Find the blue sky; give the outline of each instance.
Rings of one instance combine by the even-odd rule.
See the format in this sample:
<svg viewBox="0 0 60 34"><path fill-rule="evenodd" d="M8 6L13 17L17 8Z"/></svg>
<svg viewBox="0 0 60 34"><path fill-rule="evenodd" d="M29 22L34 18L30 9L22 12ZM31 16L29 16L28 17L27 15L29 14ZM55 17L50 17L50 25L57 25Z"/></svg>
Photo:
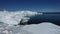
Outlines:
<svg viewBox="0 0 60 34"><path fill-rule="evenodd" d="M44 11L42 10L47 11L52 11L50 10L56 11L60 11L60 0L0 0L0 9L13 10L28 10L37 11L41 11L39 10Z"/></svg>

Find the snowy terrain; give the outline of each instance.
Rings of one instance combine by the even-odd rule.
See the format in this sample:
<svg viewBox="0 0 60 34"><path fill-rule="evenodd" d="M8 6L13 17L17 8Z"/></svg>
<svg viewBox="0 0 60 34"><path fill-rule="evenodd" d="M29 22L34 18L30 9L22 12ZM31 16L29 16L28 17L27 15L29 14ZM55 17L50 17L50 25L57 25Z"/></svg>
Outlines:
<svg viewBox="0 0 60 34"><path fill-rule="evenodd" d="M4 23L0 24L0 34L60 34L60 26L55 25L51 23L46 23L48 22L44 23L38 24L27 25L23 26L23 25L18 26L20 25L14 26L6 26L9 25Z"/></svg>
<svg viewBox="0 0 60 34"><path fill-rule="evenodd" d="M60 34L60 26L58 26L48 22L46 22L39 24L26 25L18 25L16 24L20 23L21 19L24 19L23 22L27 22L30 18L32 16L39 15L37 14L41 15L42 13L35 12L29 11L18 11L12 12L4 11L0 11L0 34ZM15 25L17 26L14 26Z"/></svg>
<svg viewBox="0 0 60 34"><path fill-rule="evenodd" d="M43 23L35 25L37 24L30 25L26 25L25 27L22 28L25 30L35 34L60 34L60 26L58 26L48 22L45 22Z"/></svg>
<svg viewBox="0 0 60 34"><path fill-rule="evenodd" d="M0 22L2 22L6 23L10 25L14 25L12 24L17 25L19 22L20 24L21 19L25 19L27 22L30 18L31 17L39 14L43 14L41 13L29 11L13 11L15 12L11 11L7 11L3 10L5 11L0 11Z"/></svg>

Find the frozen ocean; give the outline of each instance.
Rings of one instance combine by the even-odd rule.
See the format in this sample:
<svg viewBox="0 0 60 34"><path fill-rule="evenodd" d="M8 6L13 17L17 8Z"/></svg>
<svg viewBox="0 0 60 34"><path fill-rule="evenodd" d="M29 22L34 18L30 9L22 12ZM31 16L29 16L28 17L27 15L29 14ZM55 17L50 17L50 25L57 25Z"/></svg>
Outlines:
<svg viewBox="0 0 60 34"><path fill-rule="evenodd" d="M43 13L34 12L30 11L18 11L14 12L4 11L0 11L0 34L60 34L60 26L57 25L50 22L44 22L37 24L32 24L28 25L27 23L31 18L29 17L32 17L36 15L42 15ZM23 19L22 23L26 24L27 25L19 25L17 24L21 23L20 21L22 20L20 19ZM31 23L33 23L32 21ZM40 21L40 20L39 19L39 21ZM34 21L34 23L35 23L35 22Z"/></svg>

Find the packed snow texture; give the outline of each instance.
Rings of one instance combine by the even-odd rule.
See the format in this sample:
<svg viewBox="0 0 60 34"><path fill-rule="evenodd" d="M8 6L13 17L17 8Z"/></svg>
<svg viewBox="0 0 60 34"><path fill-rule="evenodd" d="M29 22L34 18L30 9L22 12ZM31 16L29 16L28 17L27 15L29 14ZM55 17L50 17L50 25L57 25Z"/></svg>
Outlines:
<svg viewBox="0 0 60 34"><path fill-rule="evenodd" d="M23 25L18 26L20 25L14 26L8 26L8 24L2 23L0 25L0 34L60 34L60 26L55 25L51 23L46 22L45 23L37 24L27 25L23 26Z"/></svg>
<svg viewBox="0 0 60 34"><path fill-rule="evenodd" d="M5 11L0 11L0 22L2 22L6 23L10 25L18 25L16 24L20 23L21 19L22 19L26 20L22 22L27 22L30 18L31 17L36 15L39 14L41 15L42 13L35 12L29 11L7 11L3 10Z"/></svg>

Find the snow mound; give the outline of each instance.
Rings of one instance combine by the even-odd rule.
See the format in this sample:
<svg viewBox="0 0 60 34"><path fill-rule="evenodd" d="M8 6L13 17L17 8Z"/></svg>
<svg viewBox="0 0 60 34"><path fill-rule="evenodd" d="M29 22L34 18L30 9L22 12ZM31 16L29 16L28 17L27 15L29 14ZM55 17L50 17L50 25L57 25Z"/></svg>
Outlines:
<svg viewBox="0 0 60 34"><path fill-rule="evenodd" d="M33 33L36 34L60 34L60 26L58 26L48 22L44 22L44 23L39 24L27 25L23 27L23 29Z"/></svg>

